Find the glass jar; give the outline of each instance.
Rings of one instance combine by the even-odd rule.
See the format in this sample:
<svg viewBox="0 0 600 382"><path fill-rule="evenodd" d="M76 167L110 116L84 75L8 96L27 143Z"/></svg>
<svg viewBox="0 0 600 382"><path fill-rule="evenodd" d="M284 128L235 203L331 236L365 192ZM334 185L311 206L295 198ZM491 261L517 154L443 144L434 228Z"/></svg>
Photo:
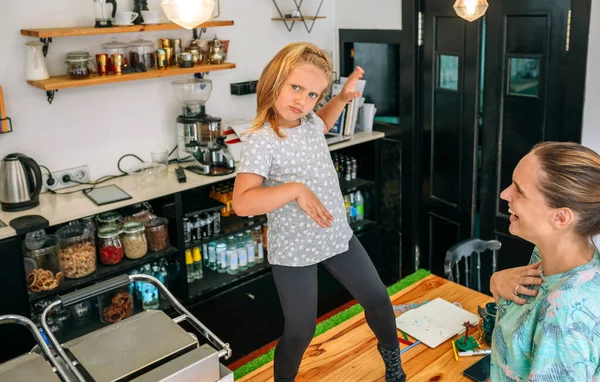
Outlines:
<svg viewBox="0 0 600 382"><path fill-rule="evenodd" d="M26 262L30 263L31 267L26 274L26 280L29 291L34 292L48 291L54 289L59 286L63 276L59 260L59 242L57 237L52 235L44 235L44 242L40 245L36 245L32 248L28 246L28 242L23 242L23 252Z"/></svg>
<svg viewBox="0 0 600 382"><path fill-rule="evenodd" d="M98 233L98 249L100 262L106 265L112 265L120 263L124 256L124 252L120 237L119 239L120 231L114 227L102 227Z"/></svg>
<svg viewBox="0 0 600 382"><path fill-rule="evenodd" d="M148 249L151 251L161 251L165 249L169 244L168 219L162 217L158 217L147 222L145 226L146 237L148 242Z"/></svg>
<svg viewBox="0 0 600 382"><path fill-rule="evenodd" d="M145 229L143 224L139 222L129 222L124 224L123 229L124 234L123 239L123 244L125 251L125 256L130 259L138 259L146 255L148 249L148 245L145 233Z"/></svg>
<svg viewBox="0 0 600 382"><path fill-rule="evenodd" d="M60 243L59 258L59 263L65 277L68 278L81 278L92 274L96 269L96 250L94 238L91 234L90 229L84 224L79 223L77 224L64 226L57 231L56 234Z"/></svg>
<svg viewBox="0 0 600 382"><path fill-rule="evenodd" d="M98 222L99 228L108 227L112 227L118 230L122 230L122 217L120 213L116 211L111 211L103 213L98 215Z"/></svg>
<svg viewBox="0 0 600 382"><path fill-rule="evenodd" d="M90 52L77 51L73 52L69 52L66 59L67 67L67 73L71 79L86 79L90 77L91 72L95 71L95 68L91 60L92 59L89 53Z"/></svg>
<svg viewBox="0 0 600 382"><path fill-rule="evenodd" d="M96 221L97 217L94 215L86 217L80 219L80 223L81 223L87 226L90 230L92 236L95 237L97 232L97 228Z"/></svg>
<svg viewBox="0 0 600 382"><path fill-rule="evenodd" d="M108 42L101 45L102 49L102 52L107 54L107 71L112 74L113 68L111 57L112 54L121 54L125 65L129 65L129 61L130 53L129 44L124 42L119 41L115 38Z"/></svg>
<svg viewBox="0 0 600 382"><path fill-rule="evenodd" d="M144 40L141 37L137 40L132 41L129 43L130 51L130 63L133 68L137 68L139 63L143 63L146 69L152 69L156 67L156 56L155 49L156 47L154 41Z"/></svg>
<svg viewBox="0 0 600 382"><path fill-rule="evenodd" d="M122 210L124 217L122 218L123 224L131 221L141 222L143 224L145 224L152 219L157 217L152 211L151 206L146 202L142 203L139 203L132 206L126 207Z"/></svg>
<svg viewBox="0 0 600 382"><path fill-rule="evenodd" d="M122 287L106 293L98 297L98 309L100 316L100 321L106 324L110 324L118 322L133 315L134 309L134 301L133 296L130 292L128 287Z"/></svg>

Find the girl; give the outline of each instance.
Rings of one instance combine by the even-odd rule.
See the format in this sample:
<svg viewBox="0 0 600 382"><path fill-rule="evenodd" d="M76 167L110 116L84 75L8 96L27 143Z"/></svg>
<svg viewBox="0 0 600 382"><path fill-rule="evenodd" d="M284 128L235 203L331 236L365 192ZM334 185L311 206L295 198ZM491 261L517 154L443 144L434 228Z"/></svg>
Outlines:
<svg viewBox="0 0 600 382"><path fill-rule="evenodd" d="M535 244L530 266L510 271L516 275L524 271L523 284L540 284L534 280L542 277L542 285L514 290L524 301L524 305L500 297L492 345L491 381L591 381L600 379L600 334L598 330L600 323L600 260L590 238L600 232L600 156L590 149L574 143L545 142L536 146L518 164L513 173L513 184L501 193L500 197L508 202L510 218L510 233ZM523 293L527 289L537 293Z"/></svg>
<svg viewBox="0 0 600 382"><path fill-rule="evenodd" d="M337 176L324 135L335 123L347 103L361 94L354 90L364 71L359 67L351 74L342 91L317 112L312 112L315 106L324 96L332 81L332 67L326 53L314 45L307 43L291 43L276 54L263 71L257 86L257 114L251 133L243 147L233 194L233 205L236 213L241 216L267 214L269 223L268 242L268 260L271 265L285 320L284 332L275 350L274 369L274 381L294 381L304 353L314 335L317 310L317 264L321 263L343 284L364 308L367 321L378 339L378 349L382 356L386 367L386 381L405 382L405 375L401 365L394 312L385 288L364 248L353 234L347 221L344 203Z"/></svg>

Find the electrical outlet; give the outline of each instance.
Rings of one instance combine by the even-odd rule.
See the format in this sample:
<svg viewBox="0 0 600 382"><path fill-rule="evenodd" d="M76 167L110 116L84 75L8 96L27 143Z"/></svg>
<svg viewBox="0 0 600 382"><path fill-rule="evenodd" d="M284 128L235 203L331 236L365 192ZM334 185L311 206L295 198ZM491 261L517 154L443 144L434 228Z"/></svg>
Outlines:
<svg viewBox="0 0 600 382"><path fill-rule="evenodd" d="M85 183L90 181L90 175L89 168L86 164L81 166L75 167L68 169L56 171L52 171L52 181L48 174L43 171L43 191L52 190L56 190L80 184L68 180L71 179L81 183Z"/></svg>

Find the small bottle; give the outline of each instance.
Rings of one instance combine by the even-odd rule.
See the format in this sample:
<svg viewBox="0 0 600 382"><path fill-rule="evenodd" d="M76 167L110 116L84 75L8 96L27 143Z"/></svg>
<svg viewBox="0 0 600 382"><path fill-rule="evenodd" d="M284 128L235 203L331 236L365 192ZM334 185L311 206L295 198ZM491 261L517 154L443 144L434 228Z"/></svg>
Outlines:
<svg viewBox="0 0 600 382"><path fill-rule="evenodd" d="M356 221L356 215L357 213L356 208L356 204L354 192L349 194L350 204L350 223L355 223Z"/></svg>
<svg viewBox="0 0 600 382"><path fill-rule="evenodd" d="M346 213L347 219L350 224L351 205L351 202L349 197L346 193L346 195L344 195L344 201Z"/></svg>
<svg viewBox="0 0 600 382"><path fill-rule="evenodd" d="M216 251L217 263L218 267L217 269L218 273L226 273L227 271L227 249L226 244L225 244L221 242L216 245Z"/></svg>
<svg viewBox="0 0 600 382"><path fill-rule="evenodd" d="M356 179L357 175L357 160L354 158L352 158L351 163L352 167L351 174L351 178L352 180Z"/></svg>
<svg viewBox="0 0 600 382"><path fill-rule="evenodd" d="M188 283L192 283L194 282L196 278L195 277L196 273L193 259L192 254L190 249L187 249L185 253L186 268L187 274L187 281Z"/></svg>
<svg viewBox="0 0 600 382"><path fill-rule="evenodd" d="M216 252L216 242L210 242L208 246L209 267L209 268L213 270L217 270L218 268ZM206 257L206 252L205 255Z"/></svg>
<svg viewBox="0 0 600 382"><path fill-rule="evenodd" d="M203 256L203 262L205 270L210 268L210 259L208 255L208 243L204 243L202 244L202 248L201 252L206 256Z"/></svg>
<svg viewBox="0 0 600 382"><path fill-rule="evenodd" d="M248 268L255 266L256 260L255 262L256 254L256 245L254 239L253 240L251 229L250 231L249 229L245 231L244 239L246 247L248 262Z"/></svg>
<svg viewBox="0 0 600 382"><path fill-rule="evenodd" d="M193 216L191 220L191 231L192 241L196 241L200 239L199 232L200 227L199 226L199 217L197 214Z"/></svg>
<svg viewBox="0 0 600 382"><path fill-rule="evenodd" d="M199 280L203 278L203 273L202 258L200 250L197 246L193 250L193 257L195 274L194 276L196 280Z"/></svg>
<svg viewBox="0 0 600 382"><path fill-rule="evenodd" d="M364 199L359 189L355 194L356 217L357 222L364 220Z"/></svg>
<svg viewBox="0 0 600 382"><path fill-rule="evenodd" d="M264 262L264 250L262 237L261 228L259 225L254 228L255 232L256 252L256 258L255 262L259 264Z"/></svg>
<svg viewBox="0 0 600 382"><path fill-rule="evenodd" d="M244 237L243 233L237 233L236 236L236 241L238 252L239 270L242 271L246 270L248 267L248 256Z"/></svg>
<svg viewBox="0 0 600 382"><path fill-rule="evenodd" d="M345 163L345 169L344 180L346 181L350 181L352 178L352 165L350 160L348 159Z"/></svg>
<svg viewBox="0 0 600 382"><path fill-rule="evenodd" d="M266 250L267 250L268 244L268 222L262 224L262 235L263 249Z"/></svg>
<svg viewBox="0 0 600 382"><path fill-rule="evenodd" d="M200 216L199 221L199 235L200 239L204 239L208 238L208 227L207 225L208 223L204 216Z"/></svg>
<svg viewBox="0 0 600 382"><path fill-rule="evenodd" d="M207 213L205 216L206 225L207 237L211 237L213 234L213 217L212 213Z"/></svg>
<svg viewBox="0 0 600 382"><path fill-rule="evenodd" d="M183 221L184 237L184 241L187 245L188 244L192 241L191 236L190 222L188 217L184 217Z"/></svg>
<svg viewBox="0 0 600 382"><path fill-rule="evenodd" d="M238 252L234 237L230 236L227 243L227 260L228 264L227 273L230 274L237 274L239 271Z"/></svg>
<svg viewBox="0 0 600 382"><path fill-rule="evenodd" d="M221 216L219 211L214 211L213 214L213 233L216 235L220 233L221 227Z"/></svg>
<svg viewBox="0 0 600 382"><path fill-rule="evenodd" d="M148 282L143 282L142 293L142 306L143 310L155 310L159 308L158 288L152 284ZM152 275L152 270L150 264L146 264L143 269L143 273L147 275Z"/></svg>

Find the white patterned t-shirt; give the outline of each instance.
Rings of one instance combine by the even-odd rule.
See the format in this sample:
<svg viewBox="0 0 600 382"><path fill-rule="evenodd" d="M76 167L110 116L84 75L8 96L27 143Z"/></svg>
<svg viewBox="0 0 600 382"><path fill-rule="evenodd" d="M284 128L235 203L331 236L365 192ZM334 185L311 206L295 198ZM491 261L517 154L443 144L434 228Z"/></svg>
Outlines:
<svg viewBox="0 0 600 382"><path fill-rule="evenodd" d="M268 259L270 264L288 266L308 266L319 262L348 250L348 243L353 234L347 220L344 202L338 179L323 132L325 123L313 112L301 119L301 124L295 128L281 129L285 138L278 137L271 127L267 124L250 135L243 145L238 169L238 173L253 173L264 177L263 187L270 187L282 184L297 182L306 185L334 217L330 227L322 228L293 201L267 214L269 228L268 233Z"/></svg>

